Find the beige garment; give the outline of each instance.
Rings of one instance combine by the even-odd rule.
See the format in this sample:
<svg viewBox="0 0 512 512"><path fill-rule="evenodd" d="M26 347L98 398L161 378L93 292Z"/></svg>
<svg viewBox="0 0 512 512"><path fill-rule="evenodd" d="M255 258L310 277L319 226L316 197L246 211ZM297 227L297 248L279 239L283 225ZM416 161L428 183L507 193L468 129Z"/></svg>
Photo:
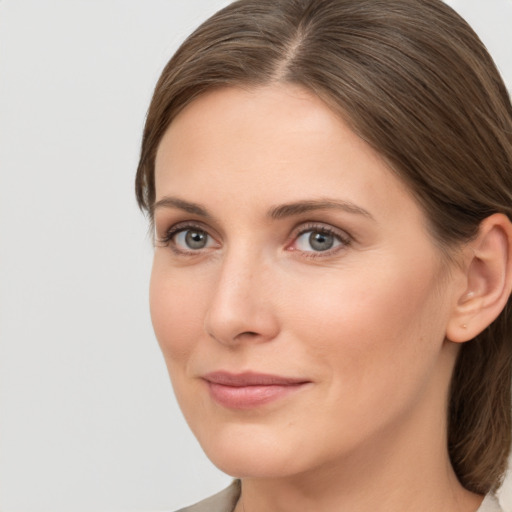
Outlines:
<svg viewBox="0 0 512 512"><path fill-rule="evenodd" d="M235 480L228 488L215 495L200 502L194 505L181 509L176 512L233 512L240 495L240 480ZM496 498L492 495L487 495L479 508L476 512L503 512Z"/></svg>
<svg viewBox="0 0 512 512"><path fill-rule="evenodd" d="M233 512L240 495L240 480L235 480L230 486L219 493L204 500L194 505L181 509L176 512Z"/></svg>

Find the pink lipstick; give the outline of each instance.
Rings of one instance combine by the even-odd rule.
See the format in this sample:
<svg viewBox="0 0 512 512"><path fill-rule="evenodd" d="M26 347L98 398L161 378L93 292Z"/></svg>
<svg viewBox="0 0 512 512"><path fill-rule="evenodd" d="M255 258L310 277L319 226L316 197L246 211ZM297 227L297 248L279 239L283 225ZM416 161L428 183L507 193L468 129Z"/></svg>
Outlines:
<svg viewBox="0 0 512 512"><path fill-rule="evenodd" d="M223 371L216 371L203 376L203 379L207 382L212 399L219 404L227 408L234 409L248 409L260 406L284 397L302 388L311 381L306 380L251 372L246 372L238 374L234 374Z"/></svg>

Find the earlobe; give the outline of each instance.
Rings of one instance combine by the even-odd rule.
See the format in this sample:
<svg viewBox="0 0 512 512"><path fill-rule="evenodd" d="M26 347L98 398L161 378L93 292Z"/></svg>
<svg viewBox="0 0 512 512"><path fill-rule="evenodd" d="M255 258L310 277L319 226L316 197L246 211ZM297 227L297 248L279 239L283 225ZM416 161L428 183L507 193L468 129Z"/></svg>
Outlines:
<svg viewBox="0 0 512 512"><path fill-rule="evenodd" d="M488 327L499 315L508 301L512 288L512 224L505 214L494 214L482 221L477 237L466 246L467 255L465 259L464 270L466 274L466 287L464 291L458 298L448 325L446 335L447 339L454 342L464 342L472 339Z"/></svg>

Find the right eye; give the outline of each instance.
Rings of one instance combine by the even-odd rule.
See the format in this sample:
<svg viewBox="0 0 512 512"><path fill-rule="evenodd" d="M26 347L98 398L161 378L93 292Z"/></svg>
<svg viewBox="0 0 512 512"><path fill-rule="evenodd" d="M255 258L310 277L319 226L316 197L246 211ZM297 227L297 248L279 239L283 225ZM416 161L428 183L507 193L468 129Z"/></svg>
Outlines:
<svg viewBox="0 0 512 512"><path fill-rule="evenodd" d="M190 228L186 229L182 229L176 232L172 235L171 240L178 249L188 251L195 251L211 247L215 245L215 242L209 234L203 230L195 228Z"/></svg>
<svg viewBox="0 0 512 512"><path fill-rule="evenodd" d="M213 248L218 247L218 243L206 230L199 226L180 223L170 228L158 242L163 246L167 246L179 255L189 255Z"/></svg>

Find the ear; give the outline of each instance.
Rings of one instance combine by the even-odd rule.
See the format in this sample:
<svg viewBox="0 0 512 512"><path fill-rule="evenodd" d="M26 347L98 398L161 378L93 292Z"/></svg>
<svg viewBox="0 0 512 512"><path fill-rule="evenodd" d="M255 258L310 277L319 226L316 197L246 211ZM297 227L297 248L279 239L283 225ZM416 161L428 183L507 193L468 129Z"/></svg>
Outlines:
<svg viewBox="0 0 512 512"><path fill-rule="evenodd" d="M488 327L499 315L506 305L512 290L512 224L505 214L494 214L484 220L480 225L477 237L468 244L464 251L465 255L463 269L465 273L465 289L458 297L447 327L446 336L448 340L455 342L464 342L472 339Z"/></svg>

